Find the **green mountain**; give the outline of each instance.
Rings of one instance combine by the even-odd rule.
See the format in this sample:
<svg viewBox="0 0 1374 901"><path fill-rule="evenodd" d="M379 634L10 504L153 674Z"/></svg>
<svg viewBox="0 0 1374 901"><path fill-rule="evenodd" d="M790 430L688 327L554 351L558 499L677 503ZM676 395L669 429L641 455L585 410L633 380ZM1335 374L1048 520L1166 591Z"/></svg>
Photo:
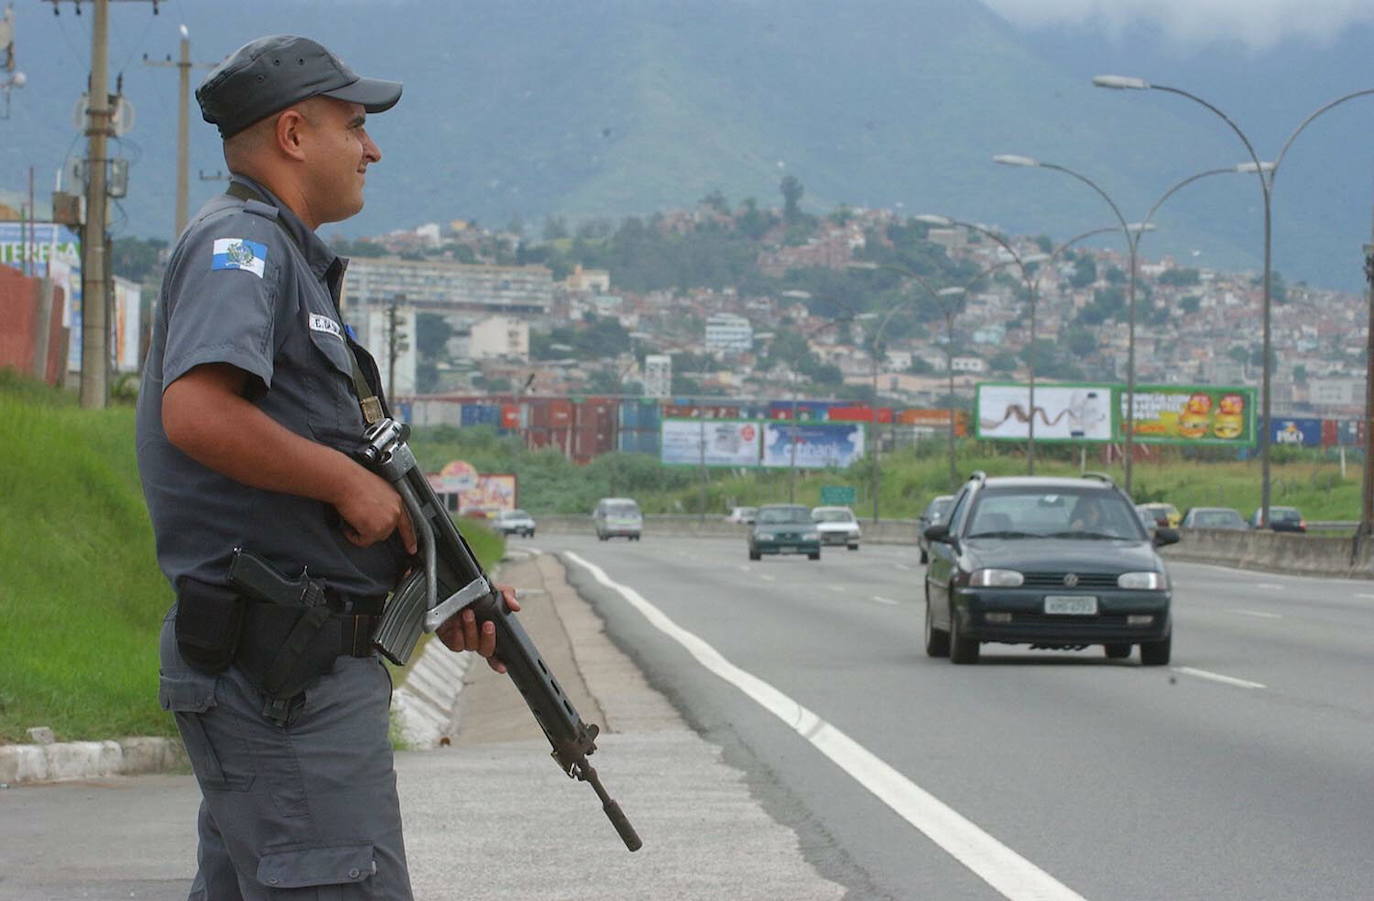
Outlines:
<svg viewBox="0 0 1374 901"><path fill-rule="evenodd" d="M135 161L120 228L138 235L171 232L175 70L145 66L140 57L175 53L177 23L190 26L194 59L218 58L254 35L278 30L311 34L329 44L361 71L406 81L405 98L371 127L385 154L369 181L368 209L338 230L350 236L464 217L499 226L519 218L535 233L544 216L613 217L691 205L712 191L777 207L781 177L794 174L807 188L803 206L818 211L841 203L943 214L1061 238L1115 221L1107 205L1089 189L1058 173L995 167L993 153L1020 153L1069 166L1100 182L1133 221L1171 184L1194 172L1241 161L1240 146L1222 125L1176 101L1093 89L1078 68L1094 57L1109 71L1113 59L1080 51L1069 66L1063 46L1032 39L970 0L586 0L577 4L545 0L497 4L458 0L246 0L228 6L169 0L155 18L139 4L113 4L111 59L140 115L119 152ZM21 188L28 164L38 167L41 191L66 155L81 148L68 110L84 86L89 18L23 9L17 25L19 58L30 84L13 95L11 119L0 121L0 187ZM1147 238L1146 254L1201 252L1211 266L1254 266L1260 253L1255 179L1226 176L1191 187L1159 215L1160 232ZM1304 255L1277 263L1289 277L1350 286L1348 246L1363 224L1344 209L1340 216L1303 215ZM196 120L191 169L222 169L213 130ZM1301 83L1301 71L1344 62L1314 52L1284 56L1286 69L1272 77ZM1199 92L1255 91L1255 72L1218 72ZM223 183L193 180L192 195L198 202Z"/></svg>

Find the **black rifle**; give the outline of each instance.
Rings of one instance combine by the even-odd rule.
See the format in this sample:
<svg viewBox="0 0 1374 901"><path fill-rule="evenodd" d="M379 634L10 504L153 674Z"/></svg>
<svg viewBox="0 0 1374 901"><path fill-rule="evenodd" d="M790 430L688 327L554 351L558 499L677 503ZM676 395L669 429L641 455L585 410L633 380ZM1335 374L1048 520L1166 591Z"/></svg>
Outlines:
<svg viewBox="0 0 1374 901"><path fill-rule="evenodd" d="M359 454L365 465L392 483L403 499L419 537L424 566L410 574L395 591L385 611L374 642L382 653L400 666L407 661L422 631L431 632L464 607L474 610L477 621L495 623L497 655L552 746L552 755L566 775L591 784L607 816L630 851L638 850L643 844L617 803L607 793L586 757L596 750L597 725L584 723L499 591L495 589L417 463L406 442L409 427L386 418L367 428Z"/></svg>

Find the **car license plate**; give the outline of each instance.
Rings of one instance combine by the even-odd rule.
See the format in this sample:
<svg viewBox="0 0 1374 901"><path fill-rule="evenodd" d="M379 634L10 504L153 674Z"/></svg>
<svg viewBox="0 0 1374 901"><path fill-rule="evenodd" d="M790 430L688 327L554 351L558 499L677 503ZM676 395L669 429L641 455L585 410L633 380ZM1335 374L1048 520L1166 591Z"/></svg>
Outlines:
<svg viewBox="0 0 1374 901"><path fill-rule="evenodd" d="M1045 614L1066 615L1096 615L1098 611L1098 599L1094 596L1045 596L1044 601L1044 610Z"/></svg>
<svg viewBox="0 0 1374 901"><path fill-rule="evenodd" d="M797 548L793 546L781 546L779 549L779 553L786 554L795 553L797 552Z"/></svg>

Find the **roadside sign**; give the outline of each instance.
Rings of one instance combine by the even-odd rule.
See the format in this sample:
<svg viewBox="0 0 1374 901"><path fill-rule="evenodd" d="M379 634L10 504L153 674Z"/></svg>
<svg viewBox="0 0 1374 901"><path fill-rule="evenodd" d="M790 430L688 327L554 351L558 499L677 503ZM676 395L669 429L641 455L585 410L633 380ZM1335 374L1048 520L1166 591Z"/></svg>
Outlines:
<svg viewBox="0 0 1374 901"><path fill-rule="evenodd" d="M835 485L825 485L820 487L820 504L827 506L852 506L856 499L856 491L853 486Z"/></svg>

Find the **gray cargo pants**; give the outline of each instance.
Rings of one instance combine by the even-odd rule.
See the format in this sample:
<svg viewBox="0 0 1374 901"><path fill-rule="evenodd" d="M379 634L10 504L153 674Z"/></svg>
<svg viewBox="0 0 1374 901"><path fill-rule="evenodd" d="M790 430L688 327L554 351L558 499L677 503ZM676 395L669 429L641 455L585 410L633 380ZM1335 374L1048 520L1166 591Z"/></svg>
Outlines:
<svg viewBox="0 0 1374 901"><path fill-rule="evenodd" d="M397 791L388 731L391 682L379 658L339 657L333 670L307 691L284 727L262 717L263 697L235 666L216 676L201 674L184 663L176 647L172 609L162 627L159 703L173 713L203 795L198 820L198 869L188 901L229 901L381 899L407 901L412 898L405 856Z"/></svg>

